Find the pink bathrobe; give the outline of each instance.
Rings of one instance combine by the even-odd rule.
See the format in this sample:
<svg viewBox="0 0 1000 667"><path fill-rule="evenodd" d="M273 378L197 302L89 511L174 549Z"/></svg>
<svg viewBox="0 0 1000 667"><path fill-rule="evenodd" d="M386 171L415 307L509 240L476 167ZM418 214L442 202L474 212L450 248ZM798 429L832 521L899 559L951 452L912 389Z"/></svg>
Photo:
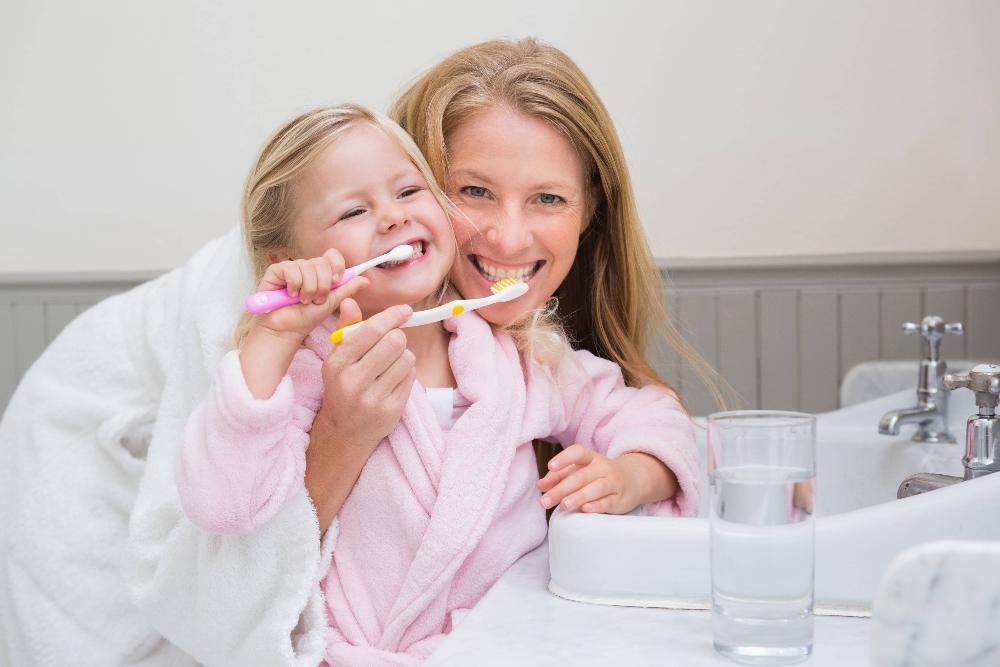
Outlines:
<svg viewBox="0 0 1000 667"><path fill-rule="evenodd" d="M566 446L578 442L612 458L627 452L648 452L663 461L677 476L681 489L674 497L646 509L656 514L689 515L696 513L698 471L692 425L675 398L657 387L628 388L617 365L584 351L567 354L555 370L524 362L509 336L495 333L477 314L469 313L443 323L453 333L448 352L458 391L471 404L448 433L442 432L423 388L415 383L400 423L372 454L342 510L330 569L324 583L329 623L326 659L332 665L412 664L426 659L447 633L517 559L544 542L547 526L536 486L538 477L532 439L551 438ZM332 318L312 332L271 399L254 401L245 384L235 350L224 358L210 395L190 419L177 470L179 492L186 512L204 530L223 533L247 532L267 521L303 486L308 431L322 400L321 363L330 350L328 339Z"/></svg>

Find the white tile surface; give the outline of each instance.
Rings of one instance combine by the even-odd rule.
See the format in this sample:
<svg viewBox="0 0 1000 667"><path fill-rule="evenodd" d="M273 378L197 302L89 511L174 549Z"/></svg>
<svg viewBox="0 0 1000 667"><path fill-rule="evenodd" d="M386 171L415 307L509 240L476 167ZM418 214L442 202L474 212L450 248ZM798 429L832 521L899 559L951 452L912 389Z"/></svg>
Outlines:
<svg viewBox="0 0 1000 667"><path fill-rule="evenodd" d="M712 648L709 612L616 607L573 602L556 597L546 589L549 577L547 547L543 546L523 558L503 577L426 662L431 667L467 665L614 665L623 667L676 665L686 667L736 664L716 654ZM849 667L868 665L870 619L816 617L814 655L801 665Z"/></svg>

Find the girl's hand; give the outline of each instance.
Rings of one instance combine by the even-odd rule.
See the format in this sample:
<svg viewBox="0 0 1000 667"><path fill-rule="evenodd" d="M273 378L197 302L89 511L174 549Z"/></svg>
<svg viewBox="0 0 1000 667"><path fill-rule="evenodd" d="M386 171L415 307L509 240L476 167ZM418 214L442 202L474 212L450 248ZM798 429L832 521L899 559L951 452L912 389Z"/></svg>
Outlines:
<svg viewBox="0 0 1000 667"><path fill-rule="evenodd" d="M642 453L627 453L616 459L610 459L578 444L574 444L557 455L548 463L549 471L538 483L538 487L544 494L541 500L542 507L548 509L561 502L565 510L580 510L586 513L625 514L642 503L662 500L671 496L676 490L676 476L656 458Z"/></svg>
<svg viewBox="0 0 1000 667"><path fill-rule="evenodd" d="M340 279L344 272L345 262L338 250L331 248L320 257L310 259L288 260L271 264L267 269L258 287L258 291L285 289L291 296L298 297L300 303L287 306L259 316L257 320L258 325L281 337L297 338L300 342L339 306L341 300L369 283L366 279L355 278L336 291L331 290L331 285ZM347 294L343 291L349 284L353 287Z"/></svg>

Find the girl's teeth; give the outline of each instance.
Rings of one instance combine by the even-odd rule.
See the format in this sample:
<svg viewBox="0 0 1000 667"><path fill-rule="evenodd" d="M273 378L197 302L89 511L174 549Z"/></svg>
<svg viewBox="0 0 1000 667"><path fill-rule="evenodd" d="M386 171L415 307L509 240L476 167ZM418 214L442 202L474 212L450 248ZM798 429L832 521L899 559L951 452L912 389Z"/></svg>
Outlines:
<svg viewBox="0 0 1000 667"><path fill-rule="evenodd" d="M380 268L390 268L398 266L404 263L409 262L424 255L424 242L420 241L412 244L413 252L411 256L407 259L398 261L386 262L379 265Z"/></svg>

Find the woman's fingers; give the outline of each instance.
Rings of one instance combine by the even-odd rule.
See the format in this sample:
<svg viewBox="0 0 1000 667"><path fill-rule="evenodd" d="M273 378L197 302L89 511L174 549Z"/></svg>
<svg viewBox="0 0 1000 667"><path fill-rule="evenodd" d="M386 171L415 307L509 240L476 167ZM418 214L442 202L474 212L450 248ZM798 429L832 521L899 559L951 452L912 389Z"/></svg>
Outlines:
<svg viewBox="0 0 1000 667"><path fill-rule="evenodd" d="M338 323L338 327L344 327L362 320L362 314L356 301L351 298L346 298L341 302ZM358 280L367 280L363 278L356 278L334 292L335 293L353 284Z"/></svg>
<svg viewBox="0 0 1000 667"><path fill-rule="evenodd" d="M369 352L392 331L396 329L412 315L412 309L408 306L394 306L383 311L370 318L342 343L338 347L337 351L350 363L357 363L363 361ZM370 373L373 379L388 367L387 362ZM399 332L403 344L405 348L405 335ZM368 367L374 362L369 360ZM402 352L400 348L395 356Z"/></svg>
<svg viewBox="0 0 1000 667"><path fill-rule="evenodd" d="M375 395L380 397L387 398L391 396L400 384L404 382L411 370L415 368L415 355L409 350L404 348L403 352L392 362L386 370L377 377L373 385Z"/></svg>

